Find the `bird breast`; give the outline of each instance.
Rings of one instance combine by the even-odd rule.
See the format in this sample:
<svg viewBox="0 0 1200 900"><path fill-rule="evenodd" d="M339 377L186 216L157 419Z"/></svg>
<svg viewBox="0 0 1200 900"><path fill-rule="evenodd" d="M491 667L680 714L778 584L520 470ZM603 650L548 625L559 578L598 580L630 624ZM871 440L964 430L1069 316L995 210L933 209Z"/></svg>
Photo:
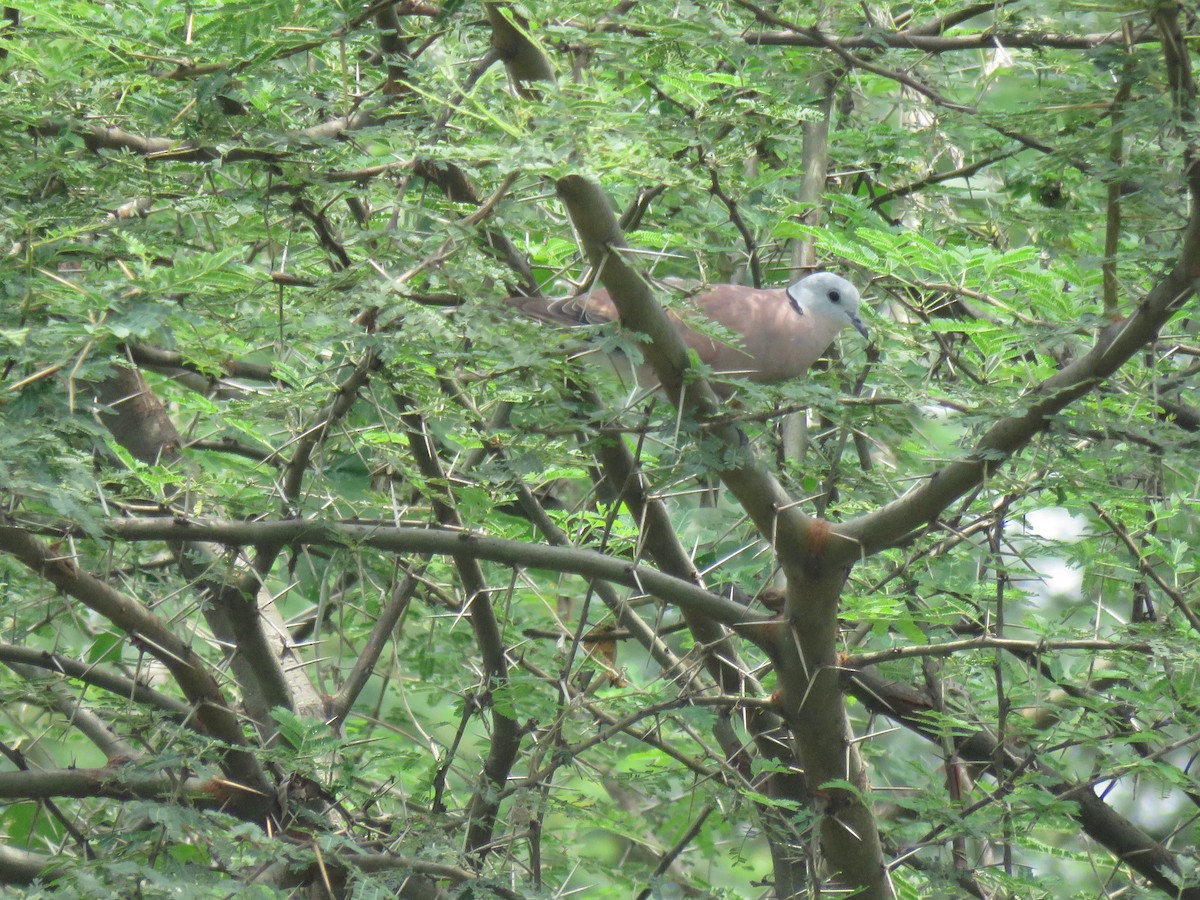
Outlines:
<svg viewBox="0 0 1200 900"><path fill-rule="evenodd" d="M808 312L803 315L793 308L782 289L752 289L740 288L736 297L722 297L719 289L699 297L701 309L712 319L736 335L736 346L711 340L692 333L688 343L695 349L702 360L716 372L746 372L751 380L768 383L789 380L803 374L829 347L841 326L827 317Z"/></svg>

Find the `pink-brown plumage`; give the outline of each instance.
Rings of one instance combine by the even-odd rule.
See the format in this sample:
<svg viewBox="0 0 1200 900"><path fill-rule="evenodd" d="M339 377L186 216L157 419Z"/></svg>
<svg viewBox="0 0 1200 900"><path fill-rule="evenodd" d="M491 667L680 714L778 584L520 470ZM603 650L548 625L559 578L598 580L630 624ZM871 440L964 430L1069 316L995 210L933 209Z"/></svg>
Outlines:
<svg viewBox="0 0 1200 900"><path fill-rule="evenodd" d="M685 342L713 372L726 377L741 377L760 382L780 382L801 376L828 348L838 333L848 324L867 335L858 313L860 302L858 290L849 282L830 272L813 274L786 288L758 289L739 285L723 284L701 289L685 301L694 311L731 332L728 342L703 335L687 326L685 319L672 312L672 319ZM529 316L552 324L572 326L595 325L617 321L617 310L606 290L598 288L578 296L552 301L533 298L508 298L507 303Z"/></svg>

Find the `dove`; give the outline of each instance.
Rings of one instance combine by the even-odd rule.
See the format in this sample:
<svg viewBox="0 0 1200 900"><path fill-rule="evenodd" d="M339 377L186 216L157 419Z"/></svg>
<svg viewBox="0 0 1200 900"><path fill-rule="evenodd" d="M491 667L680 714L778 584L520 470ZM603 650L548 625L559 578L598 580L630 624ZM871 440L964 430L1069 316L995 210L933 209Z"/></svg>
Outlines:
<svg viewBox="0 0 1200 900"><path fill-rule="evenodd" d="M689 300L697 312L731 332L735 339L727 342L699 334L672 312L672 320L686 344L719 379L743 378L762 383L778 383L799 377L826 352L839 332L849 324L869 340L868 332L859 315L860 293L851 282L833 273L817 271L786 287L761 289L731 284L719 284L698 290ZM583 294L559 300L518 297L507 298L506 303L529 317L552 324L571 326L596 325L618 321L617 309L605 290L598 288ZM653 376L644 366L640 374Z"/></svg>

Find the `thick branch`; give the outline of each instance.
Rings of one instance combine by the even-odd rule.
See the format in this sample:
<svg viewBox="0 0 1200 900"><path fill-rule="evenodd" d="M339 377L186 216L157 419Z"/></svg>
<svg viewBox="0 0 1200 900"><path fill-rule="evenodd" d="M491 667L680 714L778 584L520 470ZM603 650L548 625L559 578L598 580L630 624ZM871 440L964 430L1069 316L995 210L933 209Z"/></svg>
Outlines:
<svg viewBox="0 0 1200 900"><path fill-rule="evenodd" d="M510 78L519 91L525 92L527 83L533 81L549 81L554 79L556 73L550 60L529 33L527 20L506 4L493 2L485 4L485 12L492 29L491 45L498 58L502 61Z"/></svg>
<svg viewBox="0 0 1200 900"><path fill-rule="evenodd" d="M1200 891L1193 887L1179 888L1171 875L1179 871L1177 862L1169 851L1131 822L1114 811L1088 787L1065 781L1045 763L1027 761L1017 750L1000 743L988 732L976 732L956 740L955 753L964 761L979 761L989 772L996 759L1003 759L1006 773L1019 772L1032 767L1040 775L1031 782L1076 805L1075 817L1086 834L1106 848L1123 862L1173 897L1200 900ZM939 745L942 736L939 729L930 725L928 714L932 709L927 698L904 683L890 681L871 671L846 671L841 676L848 690L871 712L892 718L927 740Z"/></svg>
<svg viewBox="0 0 1200 900"><path fill-rule="evenodd" d="M132 518L111 522L105 529L115 538L132 541L179 541L187 539L240 547L271 543L294 546L365 546L388 552L445 555L462 554L506 565L554 571L601 579L631 587L671 603L701 612L731 627L746 626L748 637L754 634L752 626L765 620L748 608L682 580L590 550L554 547L488 537L474 532L435 528L329 523L296 520L244 522L213 519L186 519L178 518Z"/></svg>
<svg viewBox="0 0 1200 900"><path fill-rule="evenodd" d="M1200 275L1200 239L1185 247L1184 259L1162 282L1149 293L1131 317L1102 329L1091 351L1016 400L1017 412L999 420L985 433L969 456L934 472L926 482L881 509L834 528L833 551L846 562L875 553L898 542L934 520L951 503L978 486L1014 454L1051 425L1054 416L1098 386L1145 345L1154 340L1160 328L1174 315L1193 292L1193 279ZM1200 231L1200 224L1194 223L1189 230Z"/></svg>
<svg viewBox="0 0 1200 900"><path fill-rule="evenodd" d="M277 611L269 601L260 602L256 594L260 584L252 574L246 587L218 578L214 573L226 573L208 549L195 543L172 546L182 572L207 594L206 617L218 638L235 648L232 662L243 689L243 700L263 729L271 730L270 707L279 706L318 716L322 709L313 687L298 665L285 672L282 660L294 658L294 649L287 641L269 641L264 627L268 625L280 636L287 634ZM94 387L104 410L100 416L115 438L141 461L148 463L178 462L181 439L161 400L156 396L138 370L113 365L110 375ZM186 494L179 497L186 505Z"/></svg>
<svg viewBox="0 0 1200 900"><path fill-rule="evenodd" d="M633 455L623 440L602 437L596 443L595 451L609 480L618 490L633 519L640 523L644 537L643 546L660 568L682 579L698 582L699 576L692 561L679 541L665 505L649 496ZM706 668L724 693L735 696L762 696L763 688L743 663L727 630L710 617L683 607L683 616L696 644L701 650ZM788 768L795 762L791 747L784 740L783 722L772 710L752 708L746 716L746 723L760 753ZM777 807L759 803L759 812L766 825L765 832L775 859L791 859L794 855L795 831ZM772 795L803 803L812 801L804 778L789 770L773 773L767 785ZM714 734L731 765L742 764L744 776L750 777L750 762L727 719L718 719L714 726Z"/></svg>
<svg viewBox="0 0 1200 900"><path fill-rule="evenodd" d="M212 373L203 370L190 361L181 353L143 344L129 344L127 348L131 360L139 366L158 371L187 370L210 378ZM283 384L271 366L226 358L220 365L222 373L228 377L271 382Z"/></svg>
<svg viewBox="0 0 1200 900"><path fill-rule="evenodd" d="M75 690L62 683L55 682L46 686L32 702L56 712L73 728L77 730L93 744L111 763L136 761L142 758L141 752L120 735L110 722L84 702ZM40 673L36 668L14 662L6 662L7 667L27 682L39 681Z"/></svg>
<svg viewBox="0 0 1200 900"><path fill-rule="evenodd" d="M492 707L491 738L480 781L471 797L465 849L481 863L492 843L499 806L499 796L509 777L520 747L521 729L516 719L490 702L494 692L508 685L508 660L501 627L492 607L485 577L477 557L469 553L453 553L452 557L466 595L465 604L483 663L482 699ZM425 479L435 515L443 527L461 529L462 523L446 487L447 480L424 421L406 398L396 397L403 424L408 432L410 448L419 470Z"/></svg>
<svg viewBox="0 0 1200 900"><path fill-rule="evenodd" d="M751 32L744 36L749 45L806 47L851 50L870 50L883 48L910 49L928 53L938 53L999 48L1010 49L1071 49L1086 50L1105 45L1125 43L1120 28L1110 32L1083 34L1070 34L1029 31L988 31L959 35L930 35L904 31L856 36L840 37L809 29L799 32ZM1159 39L1152 28L1134 30L1132 44L1156 43Z"/></svg>
<svg viewBox="0 0 1200 900"><path fill-rule="evenodd" d="M36 853L0 843L0 884L27 884L40 877L47 881L56 877L62 863L54 856Z"/></svg>
<svg viewBox="0 0 1200 900"><path fill-rule="evenodd" d="M393 632L407 608L419 582L416 575L410 570L405 575L400 584L394 587L388 600L380 612L370 634L358 654L341 688L328 704L330 715L329 724L336 733L340 733L342 726L354 703L367 683L383 651L391 640Z"/></svg>
<svg viewBox="0 0 1200 900"><path fill-rule="evenodd" d="M648 338L642 349L667 394L683 413L706 420L707 434L721 444L714 469L772 547L788 579L787 624L765 629L779 676L781 700L810 790L834 782L851 782L858 790L831 785L821 808L822 853L843 880L861 889L863 898L891 897L873 813L863 801L865 773L850 739L848 720L837 677L835 647L837 599L845 577L845 563L827 557L828 524L802 514L771 474L754 459L744 436L735 426L712 424L717 408L710 386L691 369L683 341L640 273L625 263L620 252L627 248L608 200L598 185L579 176L567 176L556 184L588 257L618 309L623 327Z"/></svg>
<svg viewBox="0 0 1200 900"><path fill-rule="evenodd" d="M39 668L71 677L89 685L101 688L137 703L150 706L167 713L177 721L182 721L190 715L191 710L188 705L141 682L92 663L85 663L58 653L0 642L0 661L16 663Z"/></svg>
<svg viewBox="0 0 1200 900"><path fill-rule="evenodd" d="M176 803L184 800L208 808L221 808L230 794L228 783L220 780L206 780L177 771L143 771L130 767L107 766L102 768L75 768L51 770L28 770L0 772L0 800L35 800L61 797L76 798L106 798L122 800L145 799Z"/></svg>
<svg viewBox="0 0 1200 900"><path fill-rule="evenodd" d="M255 758L247 751L237 748L245 745L240 723L225 700L218 684L192 649L177 638L171 630L140 603L119 593L105 583L80 569L71 558L53 551L22 529L0 526L0 550L12 556L63 592L77 599L129 634L170 671L189 701L196 706L195 715L206 733L231 745L223 754L225 771L254 792L265 788L266 780ZM265 806L266 796L256 794L255 799Z"/></svg>
<svg viewBox="0 0 1200 900"><path fill-rule="evenodd" d="M761 535L773 545L785 547L784 565L804 566L807 554L814 550L809 534L813 520L802 514L776 479L762 466L757 464L743 434L732 424L718 424L716 417L720 409L709 385L691 368L686 346L642 275L625 263L621 253L627 246L610 205L600 186L579 176L569 176L556 182L559 192L592 265L599 270L601 281L616 304L623 327L648 339L641 346L646 360L652 367L666 395L705 423L707 433L724 446L727 463L716 472L754 521Z"/></svg>
<svg viewBox="0 0 1200 900"><path fill-rule="evenodd" d="M211 162L220 159L224 164L253 160L271 162L282 161L291 152L312 148L315 142L329 141L373 123L373 110L362 109L348 116L340 116L293 133L290 137L288 149L268 150L245 147L236 147L222 151L216 147L160 136L136 134L114 126L74 123L44 122L30 128L35 137L54 136L73 127L81 133L85 146L94 152L102 150L120 150L132 152L153 161Z"/></svg>
<svg viewBox="0 0 1200 900"><path fill-rule="evenodd" d="M477 191L462 169L450 163L420 160L413 164L413 171L415 175L438 186L452 202L469 203L478 206L482 204ZM483 236L489 245L520 279L519 285L521 292L528 296L541 295L537 279L527 258L503 232L495 229L483 229Z"/></svg>

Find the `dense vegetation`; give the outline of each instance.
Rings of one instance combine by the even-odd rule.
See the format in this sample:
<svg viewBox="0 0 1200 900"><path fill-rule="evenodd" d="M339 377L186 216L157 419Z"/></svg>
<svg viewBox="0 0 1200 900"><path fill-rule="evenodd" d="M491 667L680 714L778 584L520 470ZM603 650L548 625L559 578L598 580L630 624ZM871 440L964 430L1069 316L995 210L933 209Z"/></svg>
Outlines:
<svg viewBox="0 0 1200 900"><path fill-rule="evenodd" d="M0 383L0 880L14 896L818 896L1200 896L1196 854L1200 531L1196 287L1200 279L1200 136L1194 67L1200 31L1191 3L868 3L547 3L30 0L5 7L0 43L1 134ZM780 286L813 268L833 269L862 287L871 344L849 331L809 377L783 385L743 385L719 402L679 348L661 308L686 302L663 278ZM558 330L514 315L505 296L564 295L601 282L636 329ZM583 357L620 347L648 361L667 391L634 391Z"/></svg>

